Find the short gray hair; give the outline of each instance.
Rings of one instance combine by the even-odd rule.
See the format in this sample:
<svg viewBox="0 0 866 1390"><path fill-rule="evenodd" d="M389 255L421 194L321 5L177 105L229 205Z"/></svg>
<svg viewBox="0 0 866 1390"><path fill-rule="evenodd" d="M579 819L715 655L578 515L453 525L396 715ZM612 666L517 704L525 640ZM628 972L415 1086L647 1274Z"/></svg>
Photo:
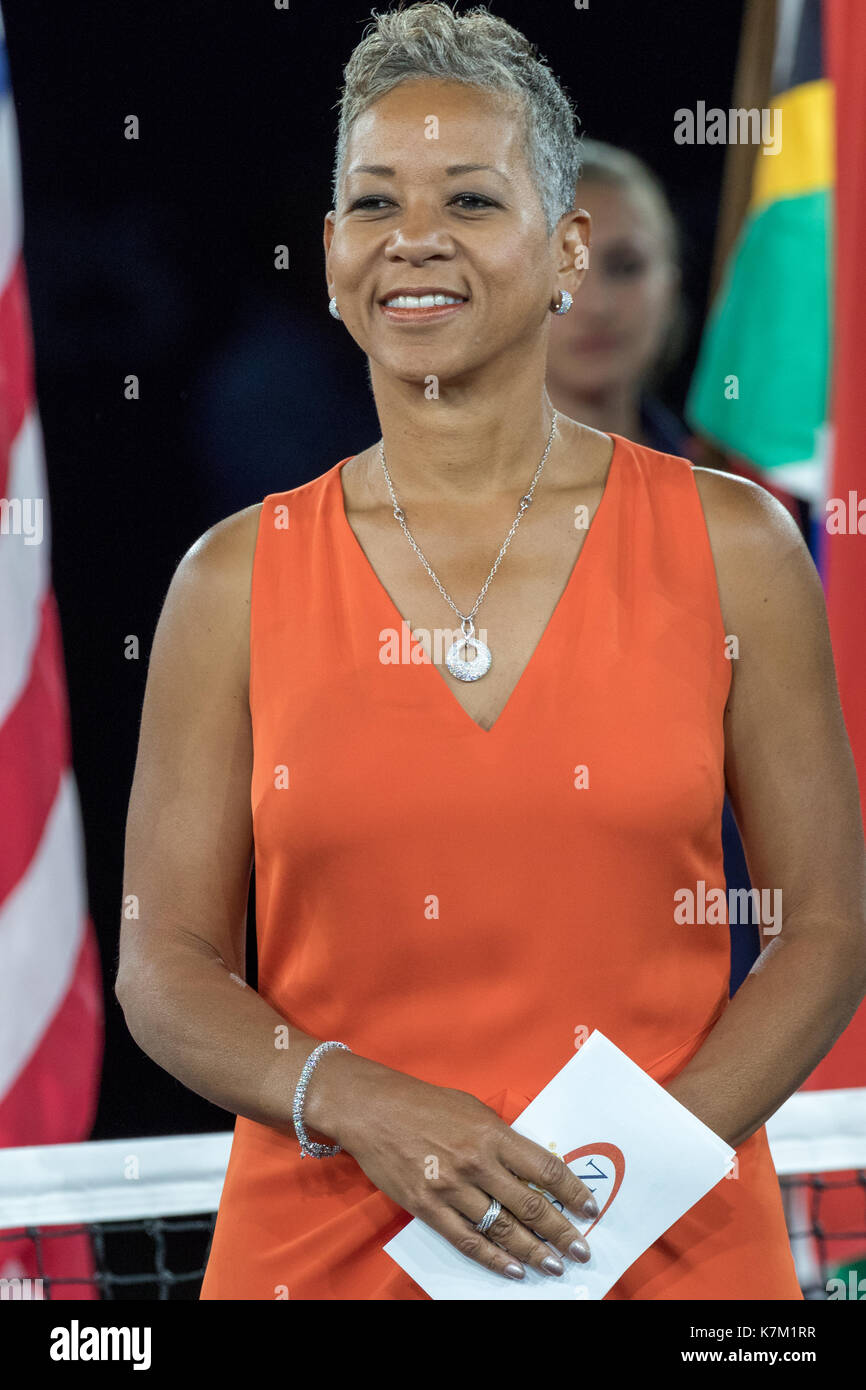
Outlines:
<svg viewBox="0 0 866 1390"><path fill-rule="evenodd" d="M575 114L571 101L536 48L522 33L478 4L460 16L441 0L416 4L380 15L372 11L372 20L344 69L332 190L333 206L337 206L349 135L353 122L375 101L406 80L423 77L463 83L488 91L522 99L525 127L524 146L527 162L539 194L549 236L562 215L573 209L580 166L580 142L575 131Z"/></svg>

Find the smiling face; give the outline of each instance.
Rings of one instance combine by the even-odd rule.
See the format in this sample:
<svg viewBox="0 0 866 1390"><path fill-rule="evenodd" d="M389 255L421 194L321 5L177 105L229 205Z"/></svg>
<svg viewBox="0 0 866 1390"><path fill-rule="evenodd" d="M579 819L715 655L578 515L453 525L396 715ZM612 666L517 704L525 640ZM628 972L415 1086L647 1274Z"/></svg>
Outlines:
<svg viewBox="0 0 866 1390"><path fill-rule="evenodd" d="M353 123L347 144L339 208L326 216L324 236L329 294L335 295L345 326L369 358L374 385L377 367L401 379L421 382L432 373L442 381L457 379L487 364L506 374L536 351L543 375L550 307L563 284L575 292L583 272L573 270L566 281L556 271L572 263L582 230L588 236L588 218L579 216L548 238L542 205L523 150L523 124L519 100L460 84L424 78L404 82L376 101ZM435 291L460 301L450 306L386 305L398 291L415 295Z"/></svg>
<svg viewBox="0 0 866 1390"><path fill-rule="evenodd" d="M593 237L591 269L571 312L551 325L548 377L551 387L589 392L637 387L660 353L674 311L679 274L671 259L667 228L653 200L641 190L592 181L581 183L581 194L592 215Z"/></svg>

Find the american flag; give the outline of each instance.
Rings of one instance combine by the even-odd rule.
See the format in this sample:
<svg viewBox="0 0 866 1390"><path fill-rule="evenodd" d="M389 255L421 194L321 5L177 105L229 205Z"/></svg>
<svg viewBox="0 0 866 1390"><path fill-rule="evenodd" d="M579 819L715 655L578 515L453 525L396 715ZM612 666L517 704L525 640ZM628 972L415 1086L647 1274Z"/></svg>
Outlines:
<svg viewBox="0 0 866 1390"><path fill-rule="evenodd" d="M88 914L83 841L75 779L72 772L63 651L50 562L50 532L44 454L34 386L33 353L22 243L23 226L17 125L11 89L3 20L0 12L0 1143L2 1147L73 1142L88 1137L97 1102L103 1043L101 973L93 926ZM91 1267L86 1236L50 1236L38 1250L33 1240L0 1234L0 1278L61 1278L73 1267L78 1275ZM85 1284L58 1287L60 1298L94 1296Z"/></svg>

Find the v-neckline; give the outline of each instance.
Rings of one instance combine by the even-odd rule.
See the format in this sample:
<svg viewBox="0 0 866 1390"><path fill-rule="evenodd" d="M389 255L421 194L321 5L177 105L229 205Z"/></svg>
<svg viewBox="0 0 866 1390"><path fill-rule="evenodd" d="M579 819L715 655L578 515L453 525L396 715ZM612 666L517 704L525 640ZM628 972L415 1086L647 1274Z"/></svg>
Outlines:
<svg viewBox="0 0 866 1390"><path fill-rule="evenodd" d="M545 627L498 716L489 728L483 727L463 706L432 659L418 664L417 669L427 666L450 704L478 736L492 739L513 709L516 699L527 683L527 678L540 662L539 653L549 645L549 634L562 619L562 611L577 588L577 580L583 558L595 532L602 512L610 508L615 475L619 469L622 440L617 434L606 432L613 445L601 497L564 587ZM392 617L397 619L397 630L401 631L405 620L375 570L349 521L342 481L342 468L357 455L351 455L340 461L331 472L336 495L336 509L341 529L346 533L350 546Z"/></svg>

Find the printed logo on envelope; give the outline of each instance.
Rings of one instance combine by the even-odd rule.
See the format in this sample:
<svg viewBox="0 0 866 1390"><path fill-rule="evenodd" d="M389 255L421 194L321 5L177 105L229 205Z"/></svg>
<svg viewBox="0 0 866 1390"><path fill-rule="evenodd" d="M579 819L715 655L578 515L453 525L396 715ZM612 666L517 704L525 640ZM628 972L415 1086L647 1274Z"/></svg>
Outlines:
<svg viewBox="0 0 866 1390"><path fill-rule="evenodd" d="M584 1236L599 1223L610 1207L620 1188L625 1174L625 1158L620 1148L614 1144L602 1141L597 1141L579 1147L562 1156L563 1160L573 1173L590 1189L599 1207L599 1215L583 1232ZM546 1196L559 1211L563 1211L563 1203L546 1192Z"/></svg>

